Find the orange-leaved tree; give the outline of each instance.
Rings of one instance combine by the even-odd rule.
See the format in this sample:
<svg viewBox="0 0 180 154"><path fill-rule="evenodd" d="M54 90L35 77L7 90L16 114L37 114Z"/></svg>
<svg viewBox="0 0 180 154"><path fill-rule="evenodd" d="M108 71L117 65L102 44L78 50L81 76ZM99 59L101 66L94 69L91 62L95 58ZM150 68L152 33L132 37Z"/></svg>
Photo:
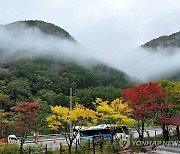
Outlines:
<svg viewBox="0 0 180 154"><path fill-rule="evenodd" d="M18 132L22 137L21 139L20 154L22 153L22 151L23 145L26 139L28 134L32 131L35 131L38 127L38 116L42 110L42 106L44 105L37 103L39 102L22 102L15 106L10 109L15 112L14 113L15 127Z"/></svg>

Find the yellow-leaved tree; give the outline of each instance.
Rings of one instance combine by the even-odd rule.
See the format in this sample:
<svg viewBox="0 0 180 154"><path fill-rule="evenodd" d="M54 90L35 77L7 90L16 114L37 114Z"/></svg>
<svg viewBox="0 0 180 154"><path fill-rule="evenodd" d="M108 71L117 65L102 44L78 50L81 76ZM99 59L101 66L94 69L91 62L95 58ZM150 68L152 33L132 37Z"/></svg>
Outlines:
<svg viewBox="0 0 180 154"><path fill-rule="evenodd" d="M52 115L51 115L48 117L47 118L48 126L53 130L58 130L65 135L66 141L68 145L69 151L69 153L71 153L72 145L73 142L76 138L78 134L78 133L73 132L73 134L70 130L70 124L73 130L78 125L80 129L82 126L86 126L91 124L91 121L95 115L95 112L92 110L86 108L82 105L81 104L77 104L70 110L69 108L60 106L51 107Z"/></svg>
<svg viewBox="0 0 180 154"><path fill-rule="evenodd" d="M135 120L131 118L130 118L132 110L129 108L127 103L122 101L121 99L116 99L113 101L112 102L104 101L100 98L96 98L95 102L93 102L93 103L96 108L96 119L94 119L94 122L97 123L103 123L107 125L110 129L112 138L111 139L112 144L113 142L113 134L115 133L116 127L120 127L122 125L131 125L135 123Z"/></svg>

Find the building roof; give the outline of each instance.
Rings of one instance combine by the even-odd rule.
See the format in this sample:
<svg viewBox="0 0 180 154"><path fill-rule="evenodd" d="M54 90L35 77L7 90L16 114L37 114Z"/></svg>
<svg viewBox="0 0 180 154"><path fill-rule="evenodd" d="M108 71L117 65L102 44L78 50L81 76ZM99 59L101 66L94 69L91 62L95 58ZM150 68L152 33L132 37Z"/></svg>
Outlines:
<svg viewBox="0 0 180 154"><path fill-rule="evenodd" d="M173 116L169 118L164 118L159 121L158 122L158 123L168 125L180 126L180 115L175 115L177 116Z"/></svg>

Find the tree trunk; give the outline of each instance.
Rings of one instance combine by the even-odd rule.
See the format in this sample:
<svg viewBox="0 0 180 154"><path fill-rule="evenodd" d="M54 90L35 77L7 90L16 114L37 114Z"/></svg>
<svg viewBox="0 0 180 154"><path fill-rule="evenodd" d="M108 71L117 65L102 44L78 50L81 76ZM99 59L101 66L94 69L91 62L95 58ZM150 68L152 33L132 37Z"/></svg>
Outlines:
<svg viewBox="0 0 180 154"><path fill-rule="evenodd" d="M142 121L142 125L141 136L141 142L143 142L144 138L144 121Z"/></svg>
<svg viewBox="0 0 180 154"><path fill-rule="evenodd" d="M25 142L27 138L27 136L26 134L23 138L22 136L20 143L21 141L20 148L20 154L23 154L23 145Z"/></svg>
<svg viewBox="0 0 180 154"><path fill-rule="evenodd" d="M167 136L166 127L165 129L165 125L164 123L162 127L163 131L163 140L166 141L167 141L167 137L165 136Z"/></svg>
<svg viewBox="0 0 180 154"><path fill-rule="evenodd" d="M142 137L141 138L140 127L140 121L138 119L138 126L137 130L139 137L140 141Z"/></svg>
<svg viewBox="0 0 180 154"><path fill-rule="evenodd" d="M112 132L111 137L111 141L112 149L115 149L114 144L114 134Z"/></svg>
<svg viewBox="0 0 180 154"><path fill-rule="evenodd" d="M113 138L113 132L111 135L111 143L112 145L114 141Z"/></svg>
<svg viewBox="0 0 180 154"><path fill-rule="evenodd" d="M21 141L20 148L20 154L23 154L23 147L24 139L22 137L21 139L20 143Z"/></svg>
<svg viewBox="0 0 180 154"><path fill-rule="evenodd" d="M167 131L166 136L168 142L169 140L169 129L167 124L167 129L166 129Z"/></svg>
<svg viewBox="0 0 180 154"><path fill-rule="evenodd" d="M180 141L180 137L179 130L179 126L177 126L176 129L177 133L177 137L178 141Z"/></svg>
<svg viewBox="0 0 180 154"><path fill-rule="evenodd" d="M70 140L70 145L69 143L68 148L69 154L71 154L72 150L72 142Z"/></svg>

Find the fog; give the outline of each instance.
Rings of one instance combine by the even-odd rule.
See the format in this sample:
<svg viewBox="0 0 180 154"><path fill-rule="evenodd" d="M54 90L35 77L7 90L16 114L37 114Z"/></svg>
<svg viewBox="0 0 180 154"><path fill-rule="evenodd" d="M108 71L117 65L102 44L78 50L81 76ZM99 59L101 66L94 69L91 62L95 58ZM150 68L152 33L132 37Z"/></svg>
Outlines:
<svg viewBox="0 0 180 154"><path fill-rule="evenodd" d="M30 58L37 57L50 56L54 58L73 61L81 63L84 63L80 60L84 58L86 59L89 55L85 55L82 51L82 48L78 43L74 42L74 41L51 35L46 34L36 27L29 27L25 24L21 23L22 24L15 24L3 26L0 27L0 44L1 56L0 58L1 62L14 61L23 58Z"/></svg>
<svg viewBox="0 0 180 154"><path fill-rule="evenodd" d="M153 80L164 79L169 76L170 76L178 71L180 71L180 60L179 62L180 56L180 49L178 48L174 48L169 51L169 50L160 49L156 52L157 51L149 52L148 51L141 49L136 49L135 51L140 54L126 62L122 65L120 67L123 71L127 72L130 76L134 76L142 79L145 81L149 81ZM173 52L173 54L171 53L168 52Z"/></svg>
<svg viewBox="0 0 180 154"><path fill-rule="evenodd" d="M163 74L172 73L180 68L180 53L179 49L170 49L173 54L166 54L164 50L160 50L153 54L138 47L153 39L163 35L168 35L180 31L180 10L179 8L180 4L179 0L152 0L125 0L70 0L52 0L54 1L43 0L35 1L37 0L26 1L18 0L14 1L8 0L2 2L0 7L1 11L0 18L0 24L7 24L15 21L32 19L41 20L52 23L61 27L71 34L79 43L80 45L77 46L68 42L60 41L55 38L49 37L45 39L42 34L37 34L37 41L31 45L30 41L35 39L35 35L24 39L23 45L18 45L18 43L14 43L11 39L12 34L8 34L6 39L3 39L4 35L0 36L2 41L6 41L11 40L9 45L14 48L31 48L33 52L43 54L39 51L39 48L43 47L43 52L48 53L50 49L54 49L54 55L60 53L69 58L74 59L75 56L77 60L86 62L86 57L90 57L97 60L95 61L101 61L126 72L130 76L138 78L144 81L152 80L160 76ZM23 43L19 38L19 44ZM5 43L2 43L6 49ZM10 50L12 54L14 52Z"/></svg>

